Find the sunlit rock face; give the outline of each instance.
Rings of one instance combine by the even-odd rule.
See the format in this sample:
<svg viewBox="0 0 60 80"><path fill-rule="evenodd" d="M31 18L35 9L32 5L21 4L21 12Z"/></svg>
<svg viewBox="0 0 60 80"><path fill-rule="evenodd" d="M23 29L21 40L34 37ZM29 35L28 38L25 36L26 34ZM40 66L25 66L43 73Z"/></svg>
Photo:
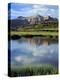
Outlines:
<svg viewBox="0 0 60 80"><path fill-rule="evenodd" d="M30 16L26 17L22 16L19 16L15 19L9 19L8 22L9 20L11 24L10 25L10 26L12 29L17 27L17 26L21 27L22 26L31 25L40 23L44 23L46 21L56 21L57 23L58 19L56 18L54 18L50 16L46 16L37 15L33 16Z"/></svg>
<svg viewBox="0 0 60 80"><path fill-rule="evenodd" d="M30 25L31 24L37 24L42 21L43 21L43 17L39 15L35 16L31 16L27 17L27 19Z"/></svg>

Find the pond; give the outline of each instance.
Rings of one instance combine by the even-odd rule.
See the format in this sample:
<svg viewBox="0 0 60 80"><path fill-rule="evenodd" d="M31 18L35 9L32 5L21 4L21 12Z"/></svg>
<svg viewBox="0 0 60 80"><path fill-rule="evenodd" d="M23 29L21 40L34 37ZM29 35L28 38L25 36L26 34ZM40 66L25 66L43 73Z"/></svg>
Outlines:
<svg viewBox="0 0 60 80"><path fill-rule="evenodd" d="M31 39L33 38L21 38L18 40L10 40L11 47L10 45L11 48L9 48L11 52L11 65L15 65L18 66L26 64L52 64L53 66L58 67L58 43L54 43L46 44L48 43L45 39L45 43L43 40L42 44L40 38L39 39L37 42L37 38Z"/></svg>

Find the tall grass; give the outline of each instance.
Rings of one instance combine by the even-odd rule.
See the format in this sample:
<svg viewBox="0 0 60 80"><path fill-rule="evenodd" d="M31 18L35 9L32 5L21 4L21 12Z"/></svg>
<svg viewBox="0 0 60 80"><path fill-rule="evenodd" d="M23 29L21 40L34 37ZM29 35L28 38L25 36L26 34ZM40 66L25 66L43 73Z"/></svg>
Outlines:
<svg viewBox="0 0 60 80"><path fill-rule="evenodd" d="M11 75L9 76L13 77L22 76L26 76L39 75L45 75L54 74L58 74L58 69L51 65L37 65L39 66L35 65L30 65L32 66L24 66L17 68L11 70Z"/></svg>

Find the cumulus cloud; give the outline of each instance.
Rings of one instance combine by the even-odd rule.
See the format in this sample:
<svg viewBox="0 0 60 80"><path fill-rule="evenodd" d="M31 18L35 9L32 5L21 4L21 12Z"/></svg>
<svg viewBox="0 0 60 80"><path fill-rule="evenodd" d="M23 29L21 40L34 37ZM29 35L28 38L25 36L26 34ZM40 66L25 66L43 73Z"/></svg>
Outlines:
<svg viewBox="0 0 60 80"><path fill-rule="evenodd" d="M15 61L20 62L22 62L22 64L35 62L36 60L36 58L27 56L16 56L15 59Z"/></svg>
<svg viewBox="0 0 60 80"><path fill-rule="evenodd" d="M15 59L17 62L21 62L22 61L22 57L20 56L16 56Z"/></svg>
<svg viewBox="0 0 60 80"><path fill-rule="evenodd" d="M37 5L37 4L33 4L33 5L27 7L21 8L19 10L16 10L12 8L11 9L10 11L12 12L10 13L11 14L11 19L12 17L15 17L15 18L19 16L33 16L33 15L37 15L39 14L43 16L46 16L49 15L54 17L56 17L58 14L57 13L58 13L56 8L56 9L52 7L52 8L49 8L49 6L46 6L46 5L40 5L39 4ZM20 6L21 7L21 6ZM57 12L57 13L56 12Z"/></svg>
<svg viewBox="0 0 60 80"><path fill-rule="evenodd" d="M28 51L28 55L30 51L31 53L30 52L31 56L27 55L27 54L25 55L19 55L15 56L14 60L15 58L15 61L20 62L22 62L22 64L35 62L36 61L38 61L38 58L36 57L41 57L42 55L42 57L48 54L49 52L48 48L46 47L48 46L41 46L39 47L35 45L32 45L31 43L28 43L24 44L24 45L22 49L25 48L23 49L27 52ZM20 52L20 54L21 54L21 53Z"/></svg>
<svg viewBox="0 0 60 80"><path fill-rule="evenodd" d="M44 12L45 14L48 10L49 9L45 6L39 5L33 5L31 9L26 12L31 14L29 15L36 15L41 14L39 15L44 15Z"/></svg>
<svg viewBox="0 0 60 80"><path fill-rule="evenodd" d="M32 52L33 56L44 56L49 53L49 50L47 46L43 46L36 48L34 52L33 50L33 54Z"/></svg>
<svg viewBox="0 0 60 80"><path fill-rule="evenodd" d="M34 4L36 5L31 6L34 8L39 8L41 6Z"/></svg>

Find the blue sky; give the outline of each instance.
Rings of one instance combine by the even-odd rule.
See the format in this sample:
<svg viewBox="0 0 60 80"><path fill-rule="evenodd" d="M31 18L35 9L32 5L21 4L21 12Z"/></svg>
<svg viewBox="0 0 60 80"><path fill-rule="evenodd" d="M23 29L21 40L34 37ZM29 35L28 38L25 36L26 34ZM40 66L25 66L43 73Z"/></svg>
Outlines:
<svg viewBox="0 0 60 80"><path fill-rule="evenodd" d="M15 3L10 3L8 6L9 10L8 8L8 14L9 12L8 17L9 15L11 19L17 18L19 16L24 16L24 17L38 15L47 16L51 16L57 18L58 18L58 6L54 5L47 5L33 4L29 4ZM9 8L9 6L10 6L10 7Z"/></svg>

